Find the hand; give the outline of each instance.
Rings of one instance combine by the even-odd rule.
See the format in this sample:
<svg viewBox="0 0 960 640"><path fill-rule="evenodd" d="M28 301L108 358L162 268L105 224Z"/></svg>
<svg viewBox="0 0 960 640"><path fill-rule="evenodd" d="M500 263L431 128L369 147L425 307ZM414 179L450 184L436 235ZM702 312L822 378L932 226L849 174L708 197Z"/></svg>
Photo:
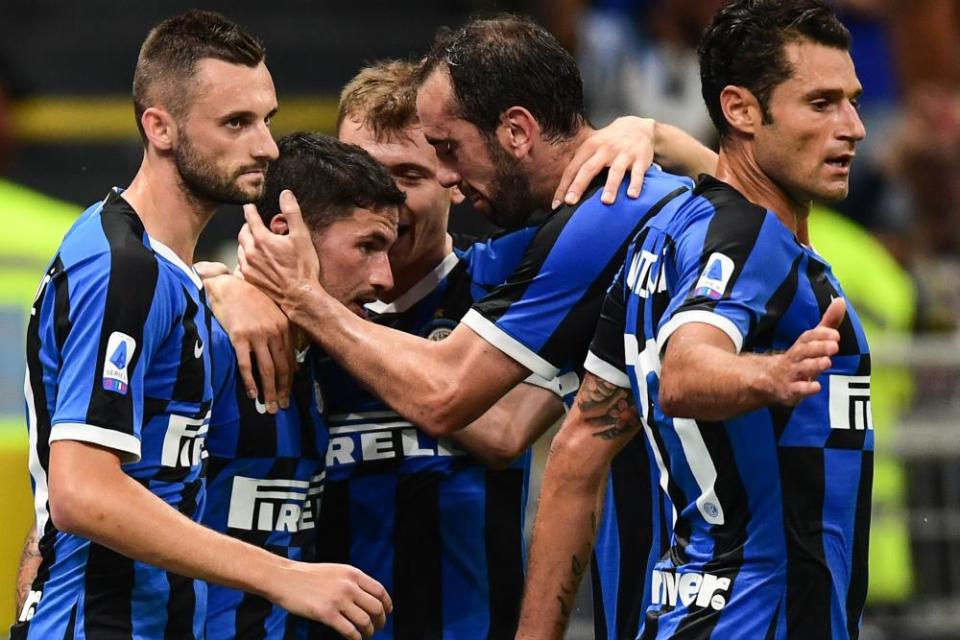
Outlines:
<svg viewBox="0 0 960 640"><path fill-rule="evenodd" d="M217 276L229 274L230 272L229 268L224 264L219 262L201 261L194 263L193 268L202 280L206 280Z"/></svg>
<svg viewBox="0 0 960 640"><path fill-rule="evenodd" d="M245 223L239 235L240 250L238 257L243 278L258 287L269 295L283 308L295 298L298 290L306 286L319 286L319 263L309 230L304 223L299 206L292 192L285 190L280 195L280 209L286 220L289 232L285 235L275 234L264 225L254 205L250 204L244 206Z"/></svg>
<svg viewBox="0 0 960 640"><path fill-rule="evenodd" d="M222 275L205 281L205 286L212 311L229 336L235 350L238 366L247 396L252 399L259 395L251 354L255 357L263 393L263 401L268 412L277 413L278 406L287 409L295 364L294 343L290 336L290 324L286 316L271 299L253 285L231 275Z"/></svg>
<svg viewBox="0 0 960 640"><path fill-rule="evenodd" d="M277 583L275 594L267 593L267 598L292 613L318 621L332 628L346 638L353 640L370 637L385 625L386 617L392 610L392 602L385 588L378 582L354 567L340 564L294 562L289 573L285 571Z"/></svg>
<svg viewBox="0 0 960 640"><path fill-rule="evenodd" d="M630 181L627 191L628 197L635 198L640 194L645 172L653 162L655 138L655 120L628 116L619 118L603 129L595 132L581 145L565 169L554 195L553 208L559 206L562 202L572 206L577 203L592 180L605 168L609 167L608 175L601 198L602 203L612 204L626 172L630 171Z"/></svg>
<svg viewBox="0 0 960 640"><path fill-rule="evenodd" d="M820 322L816 327L801 334L789 350L772 359L773 394L777 403L790 406L795 405L805 398L820 392L821 386L817 378L831 366L831 357L839 351L840 335L838 329L845 315L845 302L843 298L837 298L830 303Z"/></svg>

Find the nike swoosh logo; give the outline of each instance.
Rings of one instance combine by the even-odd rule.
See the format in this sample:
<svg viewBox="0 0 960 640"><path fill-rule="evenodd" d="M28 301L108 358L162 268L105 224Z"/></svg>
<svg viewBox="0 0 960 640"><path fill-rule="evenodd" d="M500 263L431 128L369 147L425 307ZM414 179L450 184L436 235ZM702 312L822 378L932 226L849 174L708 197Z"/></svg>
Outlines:
<svg viewBox="0 0 960 640"><path fill-rule="evenodd" d="M267 411L266 405L256 398L255 403L255 408L258 413L262 415L266 413Z"/></svg>
<svg viewBox="0 0 960 640"><path fill-rule="evenodd" d="M199 359L203 354L204 346L199 339L195 342L194 350L194 354L195 358Z"/></svg>

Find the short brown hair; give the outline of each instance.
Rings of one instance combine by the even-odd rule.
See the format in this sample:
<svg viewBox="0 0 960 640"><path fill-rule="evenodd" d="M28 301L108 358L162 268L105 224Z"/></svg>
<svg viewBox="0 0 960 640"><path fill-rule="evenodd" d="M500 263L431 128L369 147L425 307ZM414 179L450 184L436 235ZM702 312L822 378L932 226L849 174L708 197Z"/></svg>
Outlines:
<svg viewBox="0 0 960 640"><path fill-rule="evenodd" d="M341 93L337 121L337 130L347 118L358 120L373 132L376 139L382 141L390 140L402 135L403 130L417 121L416 104L417 87L415 81L418 65L412 61L389 60L379 62L364 68L344 87Z"/></svg>
<svg viewBox="0 0 960 640"><path fill-rule="evenodd" d="M177 118L183 116L190 93L187 84L196 72L196 65L201 59L211 58L254 68L265 59L265 50L260 42L240 27L220 14L208 11L192 10L163 21L150 31L140 50L133 81L133 99L137 125L142 139L147 142L141 121L144 110L155 104L161 104Z"/></svg>

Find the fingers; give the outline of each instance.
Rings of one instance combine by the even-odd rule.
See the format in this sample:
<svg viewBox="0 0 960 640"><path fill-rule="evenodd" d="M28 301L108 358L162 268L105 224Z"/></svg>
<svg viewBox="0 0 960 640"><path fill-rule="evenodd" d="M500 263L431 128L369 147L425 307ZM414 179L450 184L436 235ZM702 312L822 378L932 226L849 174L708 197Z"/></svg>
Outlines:
<svg viewBox="0 0 960 640"><path fill-rule="evenodd" d="M287 331L281 331L276 337L268 341L268 349L275 368L277 399L280 408L285 409L289 407L289 395L292 384L293 369L291 363L293 359L292 349L287 339Z"/></svg>
<svg viewBox="0 0 960 640"><path fill-rule="evenodd" d="M243 212L246 223L251 231L259 232L268 231L264 225L256 206L253 204L248 203L248 204L243 205Z"/></svg>
<svg viewBox="0 0 960 640"><path fill-rule="evenodd" d="M358 585L367 593L378 599L381 602L384 609L387 614L391 613L393 608L392 600L384 586L379 582L366 574L361 572L358 581Z"/></svg>
<svg viewBox="0 0 960 640"><path fill-rule="evenodd" d="M361 640L362 636L353 623L345 616L341 614L330 620L320 620L325 624L333 629L343 637L349 640Z"/></svg>
<svg viewBox="0 0 960 640"><path fill-rule="evenodd" d="M250 349L247 343L238 340L234 346L238 367L247 397L254 400L258 395L258 390L254 373Z"/></svg>
<svg viewBox="0 0 960 640"><path fill-rule="evenodd" d="M275 375L276 369L268 345L263 341L258 341L253 344L253 351L257 366L264 405L269 413L274 414L278 411L276 381Z"/></svg>
<svg viewBox="0 0 960 640"><path fill-rule="evenodd" d="M371 637L376 629L370 614L355 603L349 603L343 608L342 613L361 634L365 638Z"/></svg>
<svg viewBox="0 0 960 640"><path fill-rule="evenodd" d="M845 298L839 297L833 300L824 313L818 327L826 327L834 329L838 329L843 321L846 310Z"/></svg>
<svg viewBox="0 0 960 640"><path fill-rule="evenodd" d="M640 195L643 185L645 173L650 166L648 162L638 159L633 164L630 175L630 180L627 191L627 196L631 198L636 198Z"/></svg>
<svg viewBox="0 0 960 640"><path fill-rule="evenodd" d="M554 194L552 204L552 208L556 208L564 202L568 195L571 185L581 168L584 162L589 158L592 153L592 149L587 148L590 143L589 139L576 151L573 157L564 170L559 184Z"/></svg>
<svg viewBox="0 0 960 640"><path fill-rule="evenodd" d="M281 191L279 200L280 208L286 219L288 226L290 235L309 235L309 232L303 219L300 207L296 198L292 191L288 190Z"/></svg>
<svg viewBox="0 0 960 640"><path fill-rule="evenodd" d="M601 202L605 204L611 204L615 201L617 193L630 164L629 161L623 154L619 154L609 168L607 178L601 198Z"/></svg>

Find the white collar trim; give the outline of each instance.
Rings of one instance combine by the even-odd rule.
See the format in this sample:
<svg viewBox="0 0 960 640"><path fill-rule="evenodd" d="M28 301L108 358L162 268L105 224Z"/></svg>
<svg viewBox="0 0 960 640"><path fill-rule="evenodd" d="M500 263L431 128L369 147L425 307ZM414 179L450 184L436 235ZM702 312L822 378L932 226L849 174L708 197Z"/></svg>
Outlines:
<svg viewBox="0 0 960 640"><path fill-rule="evenodd" d="M441 263L406 292L391 303L386 303L379 300L365 304L365 309L377 314L405 312L419 302L435 289L438 284L456 267L460 260L456 254L451 251Z"/></svg>
<svg viewBox="0 0 960 640"><path fill-rule="evenodd" d="M164 244L148 235L151 247L158 254L170 262L181 270L188 276L198 289L203 289L203 283L199 276L193 268L184 263L178 255L174 251Z"/></svg>

